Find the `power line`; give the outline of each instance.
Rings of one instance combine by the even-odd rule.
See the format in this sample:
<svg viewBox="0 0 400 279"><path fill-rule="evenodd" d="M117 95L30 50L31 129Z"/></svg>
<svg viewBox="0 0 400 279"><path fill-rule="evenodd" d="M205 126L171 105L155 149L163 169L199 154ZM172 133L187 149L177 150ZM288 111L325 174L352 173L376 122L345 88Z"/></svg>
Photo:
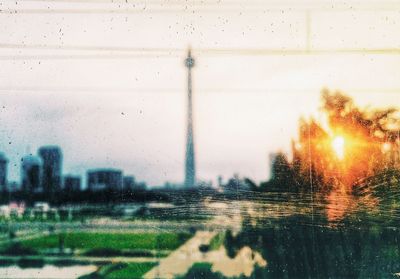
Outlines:
<svg viewBox="0 0 400 279"><path fill-rule="evenodd" d="M184 87L180 88L150 88L128 87L109 87L87 86L72 86L64 87L48 86L44 87L38 86L11 86L7 87L0 87L0 92L78 92L91 92L95 93L100 92L120 92L153 93L174 93L181 94L181 92L186 90ZM313 93L321 91L314 88L306 88L302 89L296 88L196 88L197 91L204 93L219 93L223 92L236 93L307 93ZM343 91L350 93L375 93L396 94L400 93L400 88L347 88Z"/></svg>
<svg viewBox="0 0 400 279"><path fill-rule="evenodd" d="M278 56L299 56L322 55L400 55L400 48L371 48L315 49L268 49L234 48L200 48L193 51L196 55L211 56ZM98 51L103 53L87 54L30 54L0 55L0 60L65 60L118 59L158 58L163 58L180 57L187 49L167 49L163 50L127 48L123 50L114 50L112 46L109 51L106 47L93 47L92 51ZM63 48L53 49L54 51L65 50L73 50L68 48ZM83 47L81 51L90 51L89 47ZM79 47L75 47L74 50L79 50ZM42 48L50 50L52 48ZM111 53L113 52L121 52L119 53ZM24 48L29 50L29 47Z"/></svg>
<svg viewBox="0 0 400 279"><path fill-rule="evenodd" d="M70 55L66 54L64 55L0 55L0 60L59 60L84 60L103 59L107 60L108 59L112 60L129 59L143 59L150 58L152 59L165 57L169 58L174 57L174 55L168 54L156 54L158 55L150 54L104 54L102 55L98 54L90 55L80 54Z"/></svg>
<svg viewBox="0 0 400 279"><path fill-rule="evenodd" d="M137 52L158 53L162 52L164 53L181 52L184 50L180 48L156 48L140 47L118 46L87 46L81 45L83 46L75 45L54 45L32 44L12 44L0 43L0 48L5 49L33 49L38 50L36 49L43 50L62 50L85 51L107 51L130 52Z"/></svg>
<svg viewBox="0 0 400 279"><path fill-rule="evenodd" d="M108 46L74 45L61 45L39 44L26 44L4 43L0 43L0 49L22 49L45 50L49 50L60 51L64 50L73 51L88 51L111 52L124 52L143 53L170 54L186 52L188 48L157 47L145 47L123 46ZM400 48L325 48L327 49L309 48L297 48L293 49L287 48L195 48L191 51L202 54L207 54L212 53L218 54L231 53L250 54L289 53L300 54L307 53L344 52L361 52L380 53L384 52L395 53L400 53Z"/></svg>
<svg viewBox="0 0 400 279"><path fill-rule="evenodd" d="M386 54L395 55L400 54L400 48L343 48L321 49L314 48L306 49L308 48L298 49L280 48L274 49L270 48L270 49L265 48L255 49L226 48L207 48L205 49L199 49L195 51L197 52L207 54L213 54L217 55L221 54L240 55L301 55L311 55L352 54Z"/></svg>
<svg viewBox="0 0 400 279"><path fill-rule="evenodd" d="M40 3L48 6L35 8L12 5L3 8L0 13L13 14L118 14L125 14L149 12L158 13L194 13L198 12L207 13L235 12L260 12L287 11L291 12L328 11L371 11L375 12L380 11L400 11L400 2L396 1L354 1L338 2L338 3L327 1L318 2L314 1L276 1L272 2L256 1L248 1L244 2L236 1L196 1L183 3L179 1L170 1L150 0L142 1L122 0L118 1L100 0L25 0L21 3L27 2ZM56 3L71 6L77 6L76 8L51 6L48 4L58 4ZM91 8L84 7L80 4L91 4L95 6ZM104 4L111 5L104 8Z"/></svg>
<svg viewBox="0 0 400 279"><path fill-rule="evenodd" d="M143 7L145 8L133 9L121 9L123 8L115 9L98 9L100 8L92 9L64 9L60 8L54 9L6 9L0 10L0 14L9 14L13 15L22 14L137 14L145 12L161 14L164 13L194 13L198 13L221 14L221 12L228 13L255 12L270 12L273 10L280 10L278 11L287 10L284 8L279 8L275 9L258 7L250 8L249 7L241 9L239 8L232 8L210 9L203 8L199 9L191 8L174 9L170 8L166 9L158 8L151 8ZM381 7L382 8L378 8L362 9L362 11L378 12L379 11L396 11L400 10L400 7L393 8L389 8L385 9ZM354 9L350 8L334 9L329 10L325 9L315 9L305 8L304 11L314 10L323 11L350 11L354 12ZM287 8L291 11L294 9ZM359 8L357 11L361 11Z"/></svg>
<svg viewBox="0 0 400 279"><path fill-rule="evenodd" d="M191 8L195 8L200 9L206 7L221 9L229 7L235 7L243 10L249 7L256 7L258 8L263 7L267 9L287 9L294 10L299 9L303 10L316 9L330 10L343 9L353 10L362 9L371 9L375 10L379 9L392 10L400 7L400 3L396 0L392 1L356 1L352 0L343 2L299 0L299 1L286 0L265 1L250 0L246 1L196 1L184 2L177 0L170 0L166 1L158 0L147 0L143 1L127 0L25 0L18 3L27 3L55 4L60 3L69 5L90 4L101 4L99 5L107 4L119 7L132 7L143 6L151 8L153 6L165 9L176 9L177 7L186 9ZM14 2L9 1L13 4Z"/></svg>

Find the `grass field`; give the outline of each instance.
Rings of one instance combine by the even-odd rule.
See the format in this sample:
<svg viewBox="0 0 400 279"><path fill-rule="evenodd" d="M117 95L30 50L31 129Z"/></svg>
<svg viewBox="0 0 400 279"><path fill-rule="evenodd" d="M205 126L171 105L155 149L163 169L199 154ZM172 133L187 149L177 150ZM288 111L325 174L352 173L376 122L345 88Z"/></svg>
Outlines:
<svg viewBox="0 0 400 279"><path fill-rule="evenodd" d="M109 264L101 267L98 271L80 277L77 279L131 279L142 278L144 274L151 270L158 263L146 262L140 263L121 263Z"/></svg>
<svg viewBox="0 0 400 279"><path fill-rule="evenodd" d="M103 233L77 232L75 233L57 234L35 238L36 239L24 240L20 242L21 246L27 248L37 249L59 248L61 242L65 248L82 249L132 249L165 250L173 250L177 248L192 236L187 233Z"/></svg>
<svg viewBox="0 0 400 279"><path fill-rule="evenodd" d="M157 263L149 263L143 262L145 263L130 263L128 264L124 267L120 269L115 270L109 273L104 277L107 279L125 279L142 278L142 276L153 268L156 264Z"/></svg>

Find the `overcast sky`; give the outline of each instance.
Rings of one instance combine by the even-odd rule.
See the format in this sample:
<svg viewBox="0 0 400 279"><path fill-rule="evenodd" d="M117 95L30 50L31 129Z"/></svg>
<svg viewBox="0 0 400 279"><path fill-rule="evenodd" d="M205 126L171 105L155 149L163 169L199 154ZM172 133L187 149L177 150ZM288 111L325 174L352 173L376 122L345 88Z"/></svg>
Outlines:
<svg viewBox="0 0 400 279"><path fill-rule="evenodd" d="M19 180L20 158L30 152L35 153L40 145L55 144L62 148L64 156L64 173L84 175L88 168L117 167L152 185L160 185L166 181L181 182L184 174L186 71L183 63L188 46L192 47L196 65L193 71L195 128L195 147L198 178L210 181L220 174L227 178L235 173L260 181L269 178L268 154L280 150L289 152L290 139L295 136L299 116L317 115L321 88L339 89L352 96L363 106L400 106L400 1L355 2L349 1L156 1L56 0L50 1L30 0L26 1L0 1L0 137L0 149L10 160L9 180ZM366 48L367 52L355 51Z"/></svg>

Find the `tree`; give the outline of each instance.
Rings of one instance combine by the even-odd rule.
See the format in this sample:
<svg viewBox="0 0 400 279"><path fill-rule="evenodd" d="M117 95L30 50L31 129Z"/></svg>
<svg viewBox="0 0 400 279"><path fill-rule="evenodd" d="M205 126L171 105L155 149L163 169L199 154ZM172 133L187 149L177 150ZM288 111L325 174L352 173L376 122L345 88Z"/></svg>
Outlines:
<svg viewBox="0 0 400 279"><path fill-rule="evenodd" d="M322 111L327 119L326 123L318 122L313 119L307 120L301 119L299 127L299 139L295 144L293 150L297 179L309 183L313 182L316 190L330 190L330 188L341 188L348 190L357 185L360 180L378 173L388 168L398 167L398 156L400 141L400 121L397 110L393 108L383 109L362 109L356 106L351 98L339 92L331 93L325 89L322 93Z"/></svg>

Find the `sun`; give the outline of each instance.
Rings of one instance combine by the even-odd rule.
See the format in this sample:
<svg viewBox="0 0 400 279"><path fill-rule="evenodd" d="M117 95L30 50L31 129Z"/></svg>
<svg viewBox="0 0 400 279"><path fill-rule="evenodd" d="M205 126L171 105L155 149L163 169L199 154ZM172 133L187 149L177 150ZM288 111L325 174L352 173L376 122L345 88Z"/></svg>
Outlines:
<svg viewBox="0 0 400 279"><path fill-rule="evenodd" d="M343 136L337 136L333 138L332 143L332 147L336 155L340 160L344 159L344 148L345 140Z"/></svg>

